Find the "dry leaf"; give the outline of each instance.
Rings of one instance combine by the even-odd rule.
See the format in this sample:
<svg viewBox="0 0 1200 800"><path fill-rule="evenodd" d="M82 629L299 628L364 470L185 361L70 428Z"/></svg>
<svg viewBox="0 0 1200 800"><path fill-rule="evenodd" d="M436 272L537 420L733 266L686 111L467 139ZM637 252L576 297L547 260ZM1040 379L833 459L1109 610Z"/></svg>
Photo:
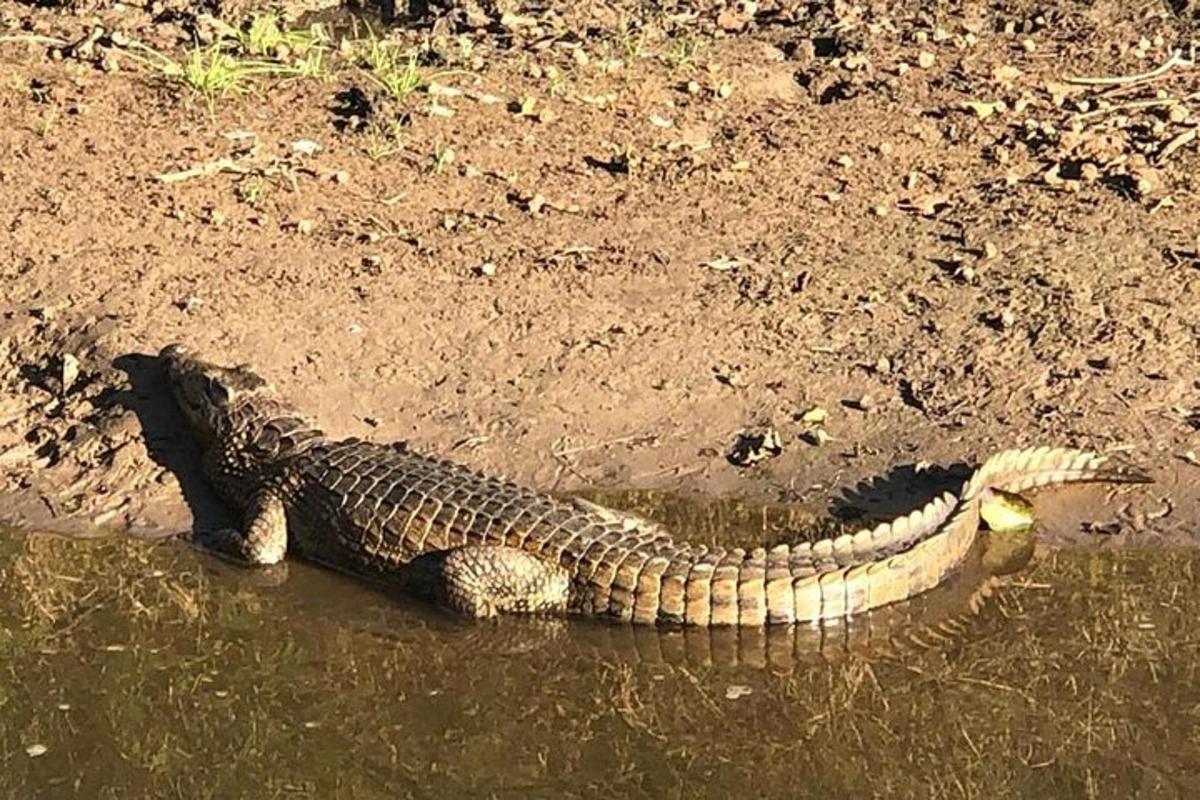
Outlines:
<svg viewBox="0 0 1200 800"><path fill-rule="evenodd" d="M818 405L811 408L801 414L800 421L809 424L823 424L826 420L828 416L828 411L823 407Z"/></svg>
<svg viewBox="0 0 1200 800"><path fill-rule="evenodd" d="M1034 521L1034 510L1032 504L1021 495L994 488L985 489L981 497L980 515L991 531L997 532L1020 531L1031 527Z"/></svg>
<svg viewBox="0 0 1200 800"><path fill-rule="evenodd" d="M739 258L722 256L703 263L703 265L716 271L730 271L749 263L749 262Z"/></svg>
<svg viewBox="0 0 1200 800"><path fill-rule="evenodd" d="M1003 105L1002 101L997 103L978 101L967 101L962 103L962 107L966 110L973 112L979 119L984 120L1001 110Z"/></svg>

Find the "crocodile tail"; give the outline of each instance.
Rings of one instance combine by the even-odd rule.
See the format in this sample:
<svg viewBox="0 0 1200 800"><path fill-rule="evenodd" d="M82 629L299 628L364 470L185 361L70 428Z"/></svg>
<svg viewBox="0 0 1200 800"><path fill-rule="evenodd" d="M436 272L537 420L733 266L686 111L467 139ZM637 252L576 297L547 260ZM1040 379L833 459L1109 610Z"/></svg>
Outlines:
<svg viewBox="0 0 1200 800"><path fill-rule="evenodd" d="M1014 491L1070 482L1095 482L1147 483L1150 478L1134 468L1117 464L1097 453L1063 448L1038 447L1001 452L986 461L965 484L958 499L946 494L918 510L867 532L789 549L791 596L779 585L774 592L768 579L766 610L767 621L822 621L848 617L912 597L934 587L959 566L974 543L979 527L981 494L988 487ZM853 554L857 541L864 552L876 541L911 542L904 550L865 562L827 568L813 554L832 556L840 550Z"/></svg>
<svg viewBox="0 0 1200 800"><path fill-rule="evenodd" d="M1043 486L1067 483L1092 482L1131 483L1150 483L1153 479L1131 465L1116 461L1110 457L1090 451L1067 448L1034 447L1023 449L1006 450L991 457L976 471L964 488L963 497L975 496L988 487L1013 492L1019 492Z"/></svg>
<svg viewBox="0 0 1200 800"><path fill-rule="evenodd" d="M653 537L640 545L623 548L603 548L607 553L590 571L593 576L582 609L637 622L667 622L694 625L732 625L753 626L842 619L909 598L933 588L961 564L975 540L980 523L981 493L989 487L1013 491L1060 483L1088 481L1145 482L1149 478L1133 469L1110 465L1103 456L1084 451L1049 448L1005 451L987 460L964 485L959 497L947 492L917 510L875 527L814 542L787 543L751 551L698 548L664 543Z"/></svg>

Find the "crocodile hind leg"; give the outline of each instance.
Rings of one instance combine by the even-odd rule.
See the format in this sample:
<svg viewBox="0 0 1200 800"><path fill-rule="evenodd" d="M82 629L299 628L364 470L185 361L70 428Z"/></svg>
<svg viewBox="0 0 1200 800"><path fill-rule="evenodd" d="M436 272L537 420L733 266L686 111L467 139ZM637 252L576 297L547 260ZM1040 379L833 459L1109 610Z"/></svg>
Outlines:
<svg viewBox="0 0 1200 800"><path fill-rule="evenodd" d="M265 566L278 564L286 554L287 542L287 525L285 509L282 500L272 493L264 492L252 497L245 509L243 530L225 529L194 532L193 542L201 548L232 561L248 565Z"/></svg>
<svg viewBox="0 0 1200 800"><path fill-rule="evenodd" d="M494 617L502 613L561 613L566 611L570 576L566 569L521 549L506 546L466 545L458 548L426 554L414 560L409 566L409 588L454 611L476 618Z"/></svg>

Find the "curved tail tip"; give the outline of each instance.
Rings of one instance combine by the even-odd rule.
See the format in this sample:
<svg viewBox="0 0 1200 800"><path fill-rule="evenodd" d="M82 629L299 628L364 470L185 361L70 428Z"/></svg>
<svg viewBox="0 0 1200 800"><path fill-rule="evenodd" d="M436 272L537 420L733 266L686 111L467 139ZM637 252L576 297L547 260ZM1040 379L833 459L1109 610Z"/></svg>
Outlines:
<svg viewBox="0 0 1200 800"><path fill-rule="evenodd" d="M1147 484L1151 484L1156 482L1153 476L1139 469L1133 469L1125 474L1124 480L1130 483Z"/></svg>
<svg viewBox="0 0 1200 800"><path fill-rule="evenodd" d="M1109 464L1105 464L1101 469L1104 480L1114 482L1144 484L1155 483L1155 479L1141 467L1128 461L1123 460L1114 460Z"/></svg>

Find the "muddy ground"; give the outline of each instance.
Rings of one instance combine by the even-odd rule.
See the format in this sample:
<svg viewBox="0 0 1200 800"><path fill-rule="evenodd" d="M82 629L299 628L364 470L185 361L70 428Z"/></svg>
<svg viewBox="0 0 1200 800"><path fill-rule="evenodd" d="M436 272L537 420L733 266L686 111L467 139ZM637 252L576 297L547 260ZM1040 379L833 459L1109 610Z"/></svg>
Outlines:
<svg viewBox="0 0 1200 800"><path fill-rule="evenodd" d="M207 99L135 44L141 42L179 63L217 46L232 59L251 56L217 20L183 4L25 4L0 1L0 381L0 449L8 521L59 531L176 532L221 512L189 484L196 459L149 356L181 340L219 361L249 362L335 434L397 440L547 489L658 488L689 495L739 494L855 514L830 493L905 464L975 462L997 448L1045 442L1125 452L1156 475L1156 486L1109 499L1100 489L1068 493L1060 535L1083 538L1087 522L1109 542L1194 540L1200 475L1200 223L1200 73L1195 66L1196 12L1186 4L1118 2L1039 4L807 3L433 7L425 18L375 30L376 46L414 55L415 90L403 97L383 91L344 15L319 11L331 36L317 77L261 75ZM254 60L284 68L315 44L272 48ZM252 11L210 6L236 29Z"/></svg>

